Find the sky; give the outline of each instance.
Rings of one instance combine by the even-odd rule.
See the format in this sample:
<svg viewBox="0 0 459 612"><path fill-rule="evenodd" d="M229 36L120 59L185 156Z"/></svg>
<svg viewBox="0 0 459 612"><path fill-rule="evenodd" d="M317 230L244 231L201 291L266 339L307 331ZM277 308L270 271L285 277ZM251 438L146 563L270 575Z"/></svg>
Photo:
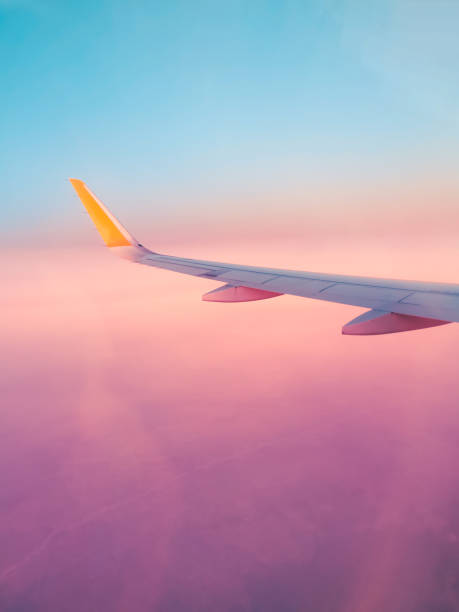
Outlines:
<svg viewBox="0 0 459 612"><path fill-rule="evenodd" d="M71 175L83 179L128 222L149 232L143 239L155 240L155 228L171 233L188 228L207 241L216 225L227 226L222 237L228 238L248 225L252 237L281 224L285 235L301 239L305 226L340 237L342 224L359 224L370 234L378 233L374 225L391 223L394 233L410 234L410 225L427 234L428 229L445 233L458 221L455 204L458 191L458 41L456 36L459 7L455 1L402 0L371 3L354 0L334 1L192 2L47 2L43 0L2 0L0 7L0 90L1 166L3 170L2 242L16 244L40 235L43 244L84 241L87 234L66 179Z"/></svg>
<svg viewBox="0 0 459 612"><path fill-rule="evenodd" d="M459 609L459 536L457 374L457 324L376 338L341 336L341 326L361 313L362 309L287 296L245 304L205 304L199 297L216 286L212 280L191 278L118 260L105 248L67 180L81 177L142 243L169 254L272 267L457 283L459 82L459 3L447 0L187 2L63 2L0 0L0 171L2 180L0 297L0 608L2 612L82 611L195 612L454 612Z"/></svg>

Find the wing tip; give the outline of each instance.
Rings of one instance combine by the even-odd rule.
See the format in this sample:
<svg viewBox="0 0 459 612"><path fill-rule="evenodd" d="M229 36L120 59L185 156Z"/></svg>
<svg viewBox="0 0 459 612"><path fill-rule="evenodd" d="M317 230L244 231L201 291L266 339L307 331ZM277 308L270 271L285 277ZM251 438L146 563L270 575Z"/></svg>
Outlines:
<svg viewBox="0 0 459 612"><path fill-rule="evenodd" d="M136 241L102 203L95 196L81 179L69 178L70 182L87 211L103 240L108 247L132 246L136 244Z"/></svg>

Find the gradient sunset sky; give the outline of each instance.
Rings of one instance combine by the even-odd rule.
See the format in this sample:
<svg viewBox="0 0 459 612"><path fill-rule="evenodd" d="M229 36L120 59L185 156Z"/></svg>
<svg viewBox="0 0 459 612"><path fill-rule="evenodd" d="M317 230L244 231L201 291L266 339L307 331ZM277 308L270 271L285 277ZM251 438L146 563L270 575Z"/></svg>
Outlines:
<svg viewBox="0 0 459 612"><path fill-rule="evenodd" d="M150 2L49 2L45 0L0 0L0 163L2 183L0 297L0 611L11 612L456 612L459 608L459 428L457 381L458 324L382 337L344 337L339 330L362 309L286 296L262 302L227 305L200 302L200 295L216 287L211 280L184 277L119 260L106 250L66 178L83 178L137 238L155 250L211 260L329 272L459 282L459 2L447 0Z"/></svg>
<svg viewBox="0 0 459 612"><path fill-rule="evenodd" d="M301 238L323 232L357 228L377 234L376 224L406 234L456 231L459 219L456 213L459 123L458 110L458 2L417 0L366 2L361 0L185 2L69 2L2 0L0 27L1 80L0 115L3 208L2 244L41 239L41 243L87 241L87 234L66 179L69 175L83 178L126 222L147 232L164 226L172 235L167 239L183 241L183 225L199 228L201 240L211 238L213 230L237 234L239 228L249 238L267 233Z"/></svg>

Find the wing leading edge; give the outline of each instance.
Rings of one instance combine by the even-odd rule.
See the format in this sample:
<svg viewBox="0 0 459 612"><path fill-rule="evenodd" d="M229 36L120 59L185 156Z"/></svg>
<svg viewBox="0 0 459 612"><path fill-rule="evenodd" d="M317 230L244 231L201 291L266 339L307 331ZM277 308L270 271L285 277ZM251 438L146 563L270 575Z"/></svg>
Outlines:
<svg viewBox="0 0 459 612"><path fill-rule="evenodd" d="M354 276L336 275L248 266L177 257L154 252L142 246L121 224L87 187L82 180L69 179L106 245L120 256L133 262L221 282L223 285L203 296L202 300L218 302L238 302L265 299L287 294L371 309L347 324L342 329L343 334L361 335L393 333L441 325L452 322L459 322L459 285L396 280Z"/></svg>

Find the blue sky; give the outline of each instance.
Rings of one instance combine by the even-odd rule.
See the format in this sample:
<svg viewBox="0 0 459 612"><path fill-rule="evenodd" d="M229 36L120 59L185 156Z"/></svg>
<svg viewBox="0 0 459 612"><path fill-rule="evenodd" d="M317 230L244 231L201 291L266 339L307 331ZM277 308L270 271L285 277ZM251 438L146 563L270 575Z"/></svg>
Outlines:
<svg viewBox="0 0 459 612"><path fill-rule="evenodd" d="M38 231L64 230L76 219L67 176L81 177L117 209L131 207L134 215L179 216L194 206L198 219L233 200L241 211L253 196L260 201L284 190L332 182L355 186L364 177L378 183L400 177L411 180L427 168L453 182L457 173L458 102L459 4L453 1L326 1L131 2L64 2L1 0L0 5L0 95L1 164L4 199L2 233L7 240L20 240L27 217ZM279 214L289 204L279 201Z"/></svg>

